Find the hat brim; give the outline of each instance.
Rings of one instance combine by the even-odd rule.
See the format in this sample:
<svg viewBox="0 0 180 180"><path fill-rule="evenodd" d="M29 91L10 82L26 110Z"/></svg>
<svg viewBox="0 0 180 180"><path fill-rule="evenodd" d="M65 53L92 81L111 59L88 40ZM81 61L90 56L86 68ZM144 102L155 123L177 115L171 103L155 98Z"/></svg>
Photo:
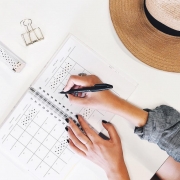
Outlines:
<svg viewBox="0 0 180 180"><path fill-rule="evenodd" d="M128 50L136 57L143 62L150 66L161 70L173 72L180 72L180 37L177 37L166 34L158 30L150 23L145 14L144 9L144 0L110 0L110 12L112 21L115 29L119 37Z"/></svg>

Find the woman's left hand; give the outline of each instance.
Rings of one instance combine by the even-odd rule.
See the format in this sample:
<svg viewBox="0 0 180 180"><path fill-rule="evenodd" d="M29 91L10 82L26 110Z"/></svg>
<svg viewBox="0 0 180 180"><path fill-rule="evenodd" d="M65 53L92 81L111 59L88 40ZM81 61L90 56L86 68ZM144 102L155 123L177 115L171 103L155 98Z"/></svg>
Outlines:
<svg viewBox="0 0 180 180"><path fill-rule="evenodd" d="M102 121L104 128L108 131L110 138L109 140L105 140L100 137L95 131L93 131L85 121L82 116L79 115L78 118L79 122L85 133L84 135L77 126L73 121L74 120L69 119L69 126L65 129L68 130L69 138L69 145L71 149L79 155L84 157L90 160L98 165L105 170L106 173L109 179L109 180L113 179L114 180L121 180L121 179L125 180L129 180L129 177L127 169L124 161L121 143L120 139L113 125L112 124L105 121Z"/></svg>

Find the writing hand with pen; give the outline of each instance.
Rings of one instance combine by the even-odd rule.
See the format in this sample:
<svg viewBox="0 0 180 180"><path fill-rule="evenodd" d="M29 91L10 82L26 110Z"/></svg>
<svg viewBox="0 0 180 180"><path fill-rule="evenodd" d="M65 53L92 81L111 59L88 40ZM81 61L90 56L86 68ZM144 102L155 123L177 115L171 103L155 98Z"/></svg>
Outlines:
<svg viewBox="0 0 180 180"><path fill-rule="evenodd" d="M94 75L84 76L76 76L72 75L69 79L62 93L66 94L68 97L71 103L90 107L99 109L108 110L110 111L112 108L114 102L116 101L117 96L110 91L106 91L113 88L113 86L111 85L102 83L102 82L98 77ZM72 93L76 93L76 97L74 94ZM74 88L75 86L75 90Z"/></svg>
<svg viewBox="0 0 180 180"><path fill-rule="evenodd" d="M109 180L129 180L128 172L124 161L122 148L121 141L115 128L111 123L102 120L102 124L109 134L110 138L109 140L104 140L96 133L91 129L81 115L79 115L78 118L79 123L83 129L85 133L82 132L71 119L67 120L68 124L66 128L68 132L69 138L68 142L71 149L79 155L90 160L98 165L104 169L106 173ZM112 88L112 86L107 84L103 84L101 80L97 76L93 75L85 76L76 76L72 75L69 79L62 93L67 95L71 103L90 107L109 111L113 111L113 110L117 104L117 96L110 91L106 90ZM72 94L76 92L76 96ZM74 88L78 90L74 91ZM79 92L78 89L82 89Z"/></svg>

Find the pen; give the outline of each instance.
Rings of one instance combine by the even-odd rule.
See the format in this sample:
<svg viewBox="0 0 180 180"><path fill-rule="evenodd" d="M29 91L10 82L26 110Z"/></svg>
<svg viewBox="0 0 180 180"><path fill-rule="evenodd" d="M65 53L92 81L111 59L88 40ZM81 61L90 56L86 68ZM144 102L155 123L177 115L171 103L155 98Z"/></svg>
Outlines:
<svg viewBox="0 0 180 180"><path fill-rule="evenodd" d="M96 92L101 91L108 90L113 88L113 86L109 84L95 84L94 86L90 87L85 87L78 89L72 89L66 92L63 91L61 92L58 93L65 94L69 94L79 92Z"/></svg>

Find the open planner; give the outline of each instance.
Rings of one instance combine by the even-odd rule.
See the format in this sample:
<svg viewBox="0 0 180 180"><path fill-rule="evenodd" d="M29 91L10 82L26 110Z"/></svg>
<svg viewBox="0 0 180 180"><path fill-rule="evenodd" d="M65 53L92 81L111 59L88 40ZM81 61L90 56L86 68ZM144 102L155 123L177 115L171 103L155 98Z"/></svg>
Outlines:
<svg viewBox="0 0 180 180"><path fill-rule="evenodd" d="M92 127L99 133L101 132L103 128L101 124L102 120L111 121L114 115L112 113L104 111L71 104L68 99L64 95L59 94L63 89L71 75L78 75L79 73L94 74L98 76L104 83L112 84L114 93L125 99L129 97L135 89L138 84L125 74L118 71L102 61L98 55L74 37L70 35L62 46L53 57L33 83L22 97L6 119L5 123L1 126L0 133L0 150L4 153L14 162L28 171L41 180L57 180L64 179L78 162L79 158L68 146L67 140L68 136L65 128L67 125L65 119L70 117L76 121L75 114L81 114Z"/></svg>

